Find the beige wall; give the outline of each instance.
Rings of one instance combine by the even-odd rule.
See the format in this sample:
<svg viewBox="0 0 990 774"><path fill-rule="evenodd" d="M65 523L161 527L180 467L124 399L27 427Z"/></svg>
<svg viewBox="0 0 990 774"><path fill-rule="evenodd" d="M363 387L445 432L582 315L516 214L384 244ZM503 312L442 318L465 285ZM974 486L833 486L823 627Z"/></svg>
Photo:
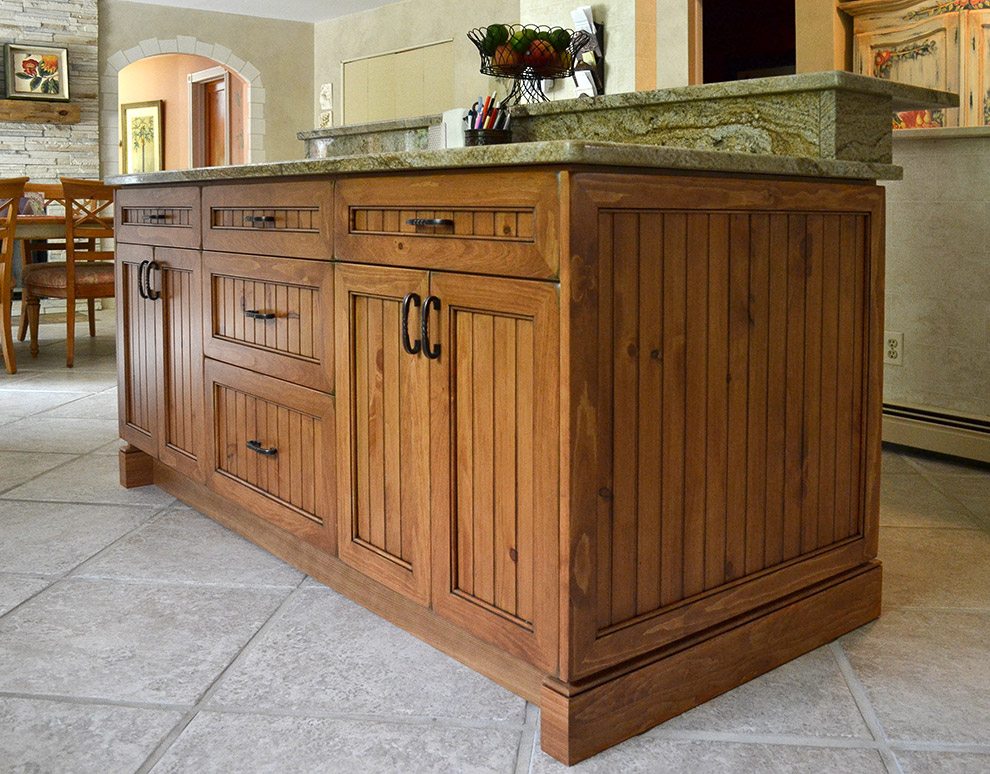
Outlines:
<svg viewBox="0 0 990 774"><path fill-rule="evenodd" d="M299 159L305 154L302 143L296 139L296 132L314 127L312 106L315 80L313 76L313 28L311 24L175 8L148 4L100 0L99 45L102 77L107 77L107 60L118 52L133 52L117 69L142 57L144 41L172 40L191 35L200 43L211 44L230 58L212 56L235 69L249 81L258 73L264 86L264 104L263 117L255 119L255 125L250 128L253 136L262 129L265 156L268 161ZM157 54L155 43L146 48ZM243 67L246 61L255 69Z"/></svg>
<svg viewBox="0 0 990 774"><path fill-rule="evenodd" d="M497 22L512 23L519 19L519 0L487 0L483 3L467 2L460 0L406 0L387 6L315 24L314 49L315 86L310 114L311 126L318 126L320 109L318 97L320 84L333 83L334 122L339 125L341 121L341 62L450 39L454 41L453 61L453 103L444 108L469 107L481 93L493 91L492 81L479 73L480 60L477 50L466 36L467 30Z"/></svg>
<svg viewBox="0 0 990 774"><path fill-rule="evenodd" d="M852 18L836 8L834 0L795 0L796 44L796 73L803 73L833 70L850 70L852 65Z"/></svg>

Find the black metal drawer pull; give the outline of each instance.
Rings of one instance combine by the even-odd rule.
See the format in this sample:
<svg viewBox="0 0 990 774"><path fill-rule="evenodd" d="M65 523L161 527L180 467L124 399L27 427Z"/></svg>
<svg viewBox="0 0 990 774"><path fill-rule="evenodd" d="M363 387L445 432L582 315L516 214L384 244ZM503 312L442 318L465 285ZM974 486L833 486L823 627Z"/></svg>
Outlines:
<svg viewBox="0 0 990 774"><path fill-rule="evenodd" d="M144 259L139 266L137 282L139 295L143 299L148 300L148 296L146 293L144 285L145 281L145 272L150 261Z"/></svg>
<svg viewBox="0 0 990 774"><path fill-rule="evenodd" d="M417 226L454 226L454 221L450 219L434 218L430 219L426 218L411 218L406 220L406 225Z"/></svg>
<svg viewBox="0 0 990 774"><path fill-rule="evenodd" d="M161 296L160 292L152 289L151 286L151 273L152 269L161 270L161 268L157 261L151 260L148 264L145 270L145 297L149 300L154 301L158 300Z"/></svg>
<svg viewBox="0 0 990 774"><path fill-rule="evenodd" d="M162 214L152 214L144 216L142 220L145 222L162 222L168 220L170 216L164 213Z"/></svg>
<svg viewBox="0 0 990 774"><path fill-rule="evenodd" d="M276 318L276 314L272 312L260 312L256 310L245 310L244 315L250 318L258 320L271 320Z"/></svg>
<svg viewBox="0 0 990 774"><path fill-rule="evenodd" d="M420 307L420 297L414 293L409 293L404 298L402 304L401 327L401 340L403 348L408 354L415 355L419 353L421 346L419 338L414 343L410 343L408 327L408 319L411 304L417 307Z"/></svg>
<svg viewBox="0 0 990 774"><path fill-rule="evenodd" d="M439 359L441 347L439 343L431 347L429 335L429 320L431 308L435 308L439 313L441 306L440 300L437 297L430 295L423 301L422 318L422 331L421 329L423 351L426 357L430 359Z"/></svg>
<svg viewBox="0 0 990 774"><path fill-rule="evenodd" d="M245 222L260 223L275 223L275 216L245 216L244 219Z"/></svg>
<svg viewBox="0 0 990 774"><path fill-rule="evenodd" d="M251 450L263 455L270 456L276 455L278 452L277 448L273 447L264 447L259 440L248 440L246 446Z"/></svg>

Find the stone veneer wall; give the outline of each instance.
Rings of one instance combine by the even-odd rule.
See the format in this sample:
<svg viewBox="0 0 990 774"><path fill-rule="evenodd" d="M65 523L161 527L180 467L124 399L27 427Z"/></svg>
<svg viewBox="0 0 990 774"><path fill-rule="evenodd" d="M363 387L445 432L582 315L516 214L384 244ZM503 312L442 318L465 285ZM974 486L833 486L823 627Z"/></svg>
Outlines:
<svg viewBox="0 0 990 774"><path fill-rule="evenodd" d="M67 49L70 81L70 100L81 107L81 121L76 124L52 124L17 122L0 122L0 177L28 176L35 182L56 182L59 176L94 178L99 176L98 0L0 0L0 41L21 44L37 43ZM0 61L0 81L3 77L4 64Z"/></svg>

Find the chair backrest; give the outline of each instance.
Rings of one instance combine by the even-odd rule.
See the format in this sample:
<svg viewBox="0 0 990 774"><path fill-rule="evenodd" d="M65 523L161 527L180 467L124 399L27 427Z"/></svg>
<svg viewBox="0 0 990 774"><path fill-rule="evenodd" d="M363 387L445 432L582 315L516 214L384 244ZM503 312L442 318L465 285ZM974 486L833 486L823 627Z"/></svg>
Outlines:
<svg viewBox="0 0 990 774"><path fill-rule="evenodd" d="M0 261L2 265L5 279L9 277L18 209L19 202L23 194L24 187L28 179L27 177L17 178L0 179Z"/></svg>
<svg viewBox="0 0 990 774"><path fill-rule="evenodd" d="M81 244L80 241L113 237L114 214L113 207L115 188L98 181L61 178L66 210L66 259L68 263L78 260L114 260L114 250L95 250Z"/></svg>
<svg viewBox="0 0 990 774"><path fill-rule="evenodd" d="M63 187L61 183L53 184L29 183L24 186L25 193L32 193L41 194L43 201L43 205L47 211L48 205L55 203L64 206L65 202Z"/></svg>

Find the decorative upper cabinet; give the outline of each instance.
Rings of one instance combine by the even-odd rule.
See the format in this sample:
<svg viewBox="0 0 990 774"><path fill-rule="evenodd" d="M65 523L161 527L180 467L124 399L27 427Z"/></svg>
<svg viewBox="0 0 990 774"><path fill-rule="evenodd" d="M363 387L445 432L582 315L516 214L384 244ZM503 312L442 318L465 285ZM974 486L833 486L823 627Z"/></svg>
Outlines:
<svg viewBox="0 0 990 774"><path fill-rule="evenodd" d="M853 68L855 72L884 79L960 93L959 109L907 111L895 114L894 129L904 129L990 125L990 0L854 0L838 3L839 8L854 17Z"/></svg>

